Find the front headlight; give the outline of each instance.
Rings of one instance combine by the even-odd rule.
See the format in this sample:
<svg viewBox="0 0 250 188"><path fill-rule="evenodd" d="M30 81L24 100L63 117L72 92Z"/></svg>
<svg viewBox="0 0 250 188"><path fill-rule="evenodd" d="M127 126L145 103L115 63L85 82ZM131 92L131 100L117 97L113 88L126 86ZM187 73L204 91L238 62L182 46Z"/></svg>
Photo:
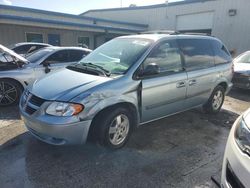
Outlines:
<svg viewBox="0 0 250 188"><path fill-rule="evenodd" d="M46 113L50 115L57 116L71 116L79 114L84 108L84 106L80 104L71 103L59 102L54 102L50 104L46 110Z"/></svg>
<svg viewBox="0 0 250 188"><path fill-rule="evenodd" d="M243 117L238 123L237 127L236 128L235 135L235 139L237 144L242 151L247 154L250 155L250 130L244 121Z"/></svg>

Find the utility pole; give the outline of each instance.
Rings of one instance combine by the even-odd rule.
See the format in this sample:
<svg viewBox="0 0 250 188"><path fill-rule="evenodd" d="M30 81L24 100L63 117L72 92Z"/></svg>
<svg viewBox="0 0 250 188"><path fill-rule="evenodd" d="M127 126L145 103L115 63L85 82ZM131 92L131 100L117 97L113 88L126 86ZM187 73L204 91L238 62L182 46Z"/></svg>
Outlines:
<svg viewBox="0 0 250 188"><path fill-rule="evenodd" d="M122 0L120 0L120 7L122 8L123 5Z"/></svg>

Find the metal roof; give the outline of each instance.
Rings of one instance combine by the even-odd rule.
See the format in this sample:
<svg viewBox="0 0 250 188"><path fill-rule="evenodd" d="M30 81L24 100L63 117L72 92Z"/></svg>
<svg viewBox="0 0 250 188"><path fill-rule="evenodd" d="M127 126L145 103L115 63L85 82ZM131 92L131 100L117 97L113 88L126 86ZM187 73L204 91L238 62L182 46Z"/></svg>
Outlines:
<svg viewBox="0 0 250 188"><path fill-rule="evenodd" d="M95 9L89 10L85 12L80 14L80 15L84 15L90 12L100 12L111 11L115 11L132 10L148 9L159 8L172 6L183 5L195 3L203 3L211 1L217 1L215 0L184 0L182 1L172 2L168 3L152 5L144 6L127 7L117 8L98 9Z"/></svg>
<svg viewBox="0 0 250 188"><path fill-rule="evenodd" d="M10 10L23 11L28 12L37 13L54 16L60 16L77 19L82 20L86 20L97 21L109 23L125 25L129 26L133 26L145 28L149 26L147 24L143 24L127 22L111 20L107 19L99 18L95 18L87 16L83 16L70 14L56 12L41 10L37 9L29 8L14 6L4 5L0 5L0 10L1 8L6 10L6 9Z"/></svg>

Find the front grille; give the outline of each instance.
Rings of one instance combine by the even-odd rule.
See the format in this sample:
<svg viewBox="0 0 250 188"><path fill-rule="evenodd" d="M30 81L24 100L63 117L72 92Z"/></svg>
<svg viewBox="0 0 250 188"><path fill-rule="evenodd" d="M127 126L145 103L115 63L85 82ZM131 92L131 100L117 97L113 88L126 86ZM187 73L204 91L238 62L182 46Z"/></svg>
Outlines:
<svg viewBox="0 0 250 188"><path fill-rule="evenodd" d="M227 163L226 172L226 179L228 183L231 187L232 188L245 188L245 187L234 173L229 163Z"/></svg>
<svg viewBox="0 0 250 188"><path fill-rule="evenodd" d="M24 99L23 106L24 110L27 114L31 115L35 113L41 106L46 100L43 99L32 94L27 92L27 93L24 94L23 101Z"/></svg>
<svg viewBox="0 0 250 188"><path fill-rule="evenodd" d="M37 110L29 106L26 106L25 111L27 113L31 115Z"/></svg>
<svg viewBox="0 0 250 188"><path fill-rule="evenodd" d="M45 100L34 95L32 95L29 101L30 103L39 107L45 102Z"/></svg>

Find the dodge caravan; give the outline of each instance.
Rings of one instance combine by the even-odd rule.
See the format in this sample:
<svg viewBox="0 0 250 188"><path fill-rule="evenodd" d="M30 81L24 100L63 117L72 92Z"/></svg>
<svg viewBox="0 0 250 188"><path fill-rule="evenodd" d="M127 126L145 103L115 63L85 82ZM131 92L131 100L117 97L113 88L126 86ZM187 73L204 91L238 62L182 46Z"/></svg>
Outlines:
<svg viewBox="0 0 250 188"><path fill-rule="evenodd" d="M37 138L47 143L56 145L75 144L85 143L88 138L93 139L105 146L114 149L124 146L133 130L139 125L197 107L202 106L206 112L213 113L219 112L224 100L224 96L232 86L232 59L227 49L220 40L213 37L171 33L169 34L146 34L118 37L106 43L95 50L78 63L48 75L38 80L23 93L20 103L20 110L27 129Z"/></svg>

